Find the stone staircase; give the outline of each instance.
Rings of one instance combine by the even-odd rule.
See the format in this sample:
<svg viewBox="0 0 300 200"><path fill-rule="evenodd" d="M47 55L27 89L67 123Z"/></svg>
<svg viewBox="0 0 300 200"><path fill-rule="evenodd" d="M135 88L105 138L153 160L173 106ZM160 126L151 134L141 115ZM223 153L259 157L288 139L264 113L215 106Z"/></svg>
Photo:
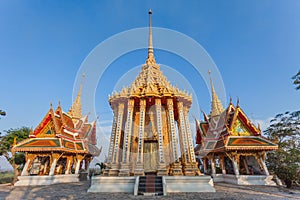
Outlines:
<svg viewBox="0 0 300 200"><path fill-rule="evenodd" d="M140 176L139 179L138 191L138 195L151 196L160 196L164 194L163 191L163 187L162 176L151 175L148 175L144 176Z"/></svg>

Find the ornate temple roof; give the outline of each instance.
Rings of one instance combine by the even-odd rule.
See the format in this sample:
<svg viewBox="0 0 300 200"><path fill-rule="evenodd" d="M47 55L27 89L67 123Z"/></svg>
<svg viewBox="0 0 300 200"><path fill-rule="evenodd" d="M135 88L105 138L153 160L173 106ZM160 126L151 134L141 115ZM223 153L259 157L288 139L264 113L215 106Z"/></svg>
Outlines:
<svg viewBox="0 0 300 200"><path fill-rule="evenodd" d="M250 150L254 151L261 150L269 151L271 150L275 150L279 147L272 142L262 136L260 128L255 126L249 119L239 105L234 106L231 101L229 105L221 114L217 115L220 117L211 117L207 120L203 121L196 120L196 128L197 132L196 139L196 144L198 144L197 150L203 154L210 152L221 152L237 150Z"/></svg>
<svg viewBox="0 0 300 200"><path fill-rule="evenodd" d="M79 92L68 114L61 109L60 102L55 112L51 105L49 110L40 123L35 129L30 132L29 138L17 144L13 147L12 151L17 152L31 152L35 151L39 152L56 151L74 153L83 153L90 154L96 156L100 154L100 150L96 146L96 121L89 123L88 120L88 116L82 117L81 108L81 102L80 98L81 92L81 86Z"/></svg>
<svg viewBox="0 0 300 200"><path fill-rule="evenodd" d="M119 93L114 93L110 96L109 101L110 103L121 98L147 97L161 97L166 96L182 98L191 103L192 99L191 95L184 91L179 90L178 88L171 85L171 84L163 74L159 66L156 62L154 55L153 45L152 38L152 13L150 9L149 14L149 37L148 52L148 56L145 63L142 67L141 71L133 82L130 87L126 87L122 89Z"/></svg>

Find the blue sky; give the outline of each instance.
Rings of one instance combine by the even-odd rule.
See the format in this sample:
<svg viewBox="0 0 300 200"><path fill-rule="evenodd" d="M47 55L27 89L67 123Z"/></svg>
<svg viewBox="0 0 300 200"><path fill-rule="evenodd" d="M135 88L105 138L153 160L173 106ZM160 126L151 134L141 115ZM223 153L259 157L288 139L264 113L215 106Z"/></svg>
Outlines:
<svg viewBox="0 0 300 200"><path fill-rule="evenodd" d="M6 111L7 115L0 120L0 131L23 126L27 126L35 128L48 110L51 100L56 108L59 99L66 112L71 105L73 88L77 73L82 63L86 57L99 43L116 34L134 28L144 27L148 25L148 9L153 9L153 26L171 29L187 35L202 45L214 61L223 77L227 98L222 100L225 107L228 103L230 95L235 100L239 97L241 106L252 120L264 122L281 112L299 110L300 93L293 88L291 77L300 69L300 1L294 0L251 0L235 1L231 0L223 1L219 0L213 1L98 1L27 1L1 0L0 5L0 94L0 108ZM122 56L117 61L113 62L100 81L95 95L96 112L99 117L99 123L107 131L110 125L111 111L107 101L107 97L118 79L129 70L144 63L146 58L146 50L138 50ZM194 72L192 66L185 60L162 50L154 50L157 62L174 68L188 79ZM207 113L210 109L210 94L203 80L199 78L191 83L197 94L199 106Z"/></svg>

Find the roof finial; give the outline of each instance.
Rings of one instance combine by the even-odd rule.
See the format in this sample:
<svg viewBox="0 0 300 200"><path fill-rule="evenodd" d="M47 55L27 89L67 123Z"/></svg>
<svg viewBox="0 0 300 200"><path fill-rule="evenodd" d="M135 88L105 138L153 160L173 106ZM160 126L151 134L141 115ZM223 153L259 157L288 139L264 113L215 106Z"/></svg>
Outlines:
<svg viewBox="0 0 300 200"><path fill-rule="evenodd" d="M237 102L236 106L239 107L239 103L240 101L238 96L237 98Z"/></svg>
<svg viewBox="0 0 300 200"><path fill-rule="evenodd" d="M152 13L151 8L148 13L149 15L149 34L148 49L148 57L146 61L146 64L155 64L156 62L154 56L153 46L152 35Z"/></svg>
<svg viewBox="0 0 300 200"><path fill-rule="evenodd" d="M211 105L211 110L210 117L212 117L220 115L224 110L223 106L222 106L221 102L218 97L215 91L211 75L211 71L209 69L208 73L210 77L211 91L212 98Z"/></svg>

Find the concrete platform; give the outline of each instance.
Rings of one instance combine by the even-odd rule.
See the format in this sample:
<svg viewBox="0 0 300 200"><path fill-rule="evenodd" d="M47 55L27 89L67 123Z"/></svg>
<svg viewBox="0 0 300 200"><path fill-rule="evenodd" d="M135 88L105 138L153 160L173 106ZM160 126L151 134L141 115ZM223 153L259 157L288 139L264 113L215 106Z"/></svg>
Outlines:
<svg viewBox="0 0 300 200"><path fill-rule="evenodd" d="M213 177L214 182L222 182L234 184L239 185L265 185L274 186L277 184L272 180L274 176L270 175L269 176L263 175L238 175L224 174L226 175L221 174L217 174L217 175Z"/></svg>
<svg viewBox="0 0 300 200"><path fill-rule="evenodd" d="M215 190L212 178L209 176L201 175L203 176L166 176L164 177L166 182L166 192L168 193L187 192L213 192L217 191Z"/></svg>
<svg viewBox="0 0 300 200"><path fill-rule="evenodd" d="M98 193L99 192L116 192L129 193L133 194L134 192L134 188L136 180L136 177L132 176L127 177L123 177L101 176L96 176L92 177L90 189L89 187L88 192Z"/></svg>
<svg viewBox="0 0 300 200"><path fill-rule="evenodd" d="M43 185L48 185L60 183L66 183L79 182L78 173L77 175L73 174L69 175L63 175L45 176L18 176L18 180L19 179L14 185L17 186L26 186Z"/></svg>
<svg viewBox="0 0 300 200"><path fill-rule="evenodd" d="M215 188L213 186L213 182L211 177L209 176L163 176L164 182L164 194L165 196L168 192L172 193L181 192L215 192ZM134 176L128 177L115 177L97 176L92 178L91 182L91 186L88 190L88 192L95 192L93 193L102 192L118 192L129 193L134 194L135 187L137 187L138 183L138 178Z"/></svg>

